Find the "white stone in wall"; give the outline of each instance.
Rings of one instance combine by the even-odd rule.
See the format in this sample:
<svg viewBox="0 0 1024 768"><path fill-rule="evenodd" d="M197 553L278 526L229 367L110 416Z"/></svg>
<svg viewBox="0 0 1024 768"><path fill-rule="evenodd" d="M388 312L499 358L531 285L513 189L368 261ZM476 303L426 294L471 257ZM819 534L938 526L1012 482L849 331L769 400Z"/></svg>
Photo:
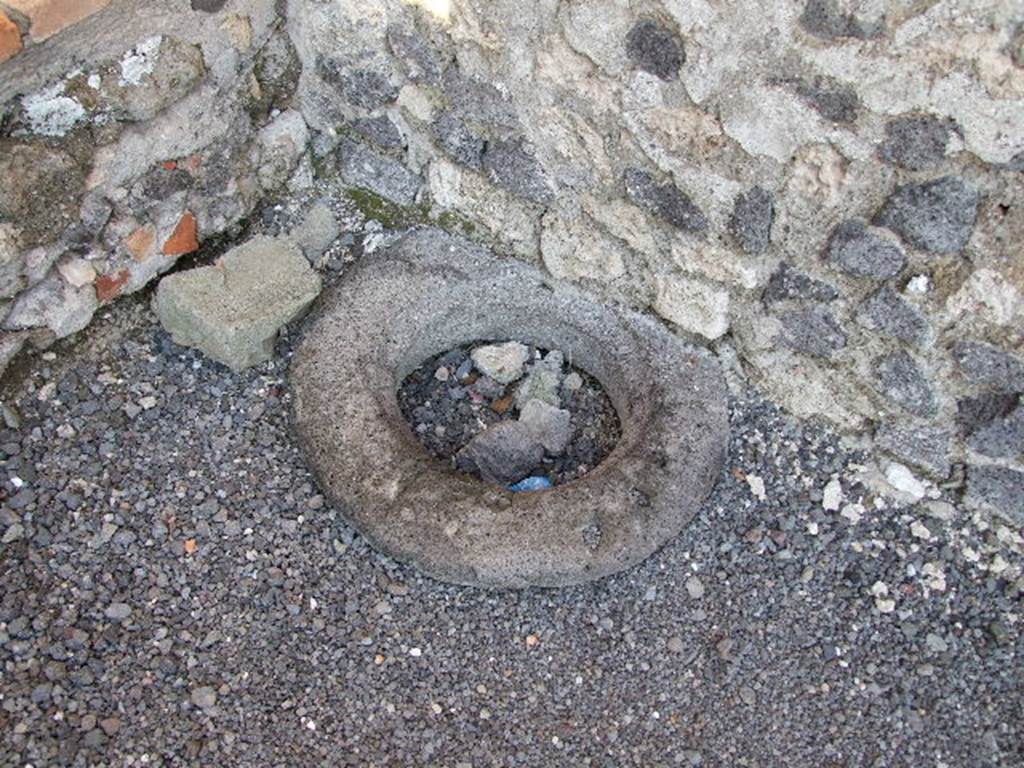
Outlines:
<svg viewBox="0 0 1024 768"><path fill-rule="evenodd" d="M671 247L671 259L685 272L702 276L738 289L752 290L766 283L770 272L767 262L753 258L738 259L734 257L733 252L716 243L702 242L680 237L674 240Z"/></svg>
<svg viewBox="0 0 1024 768"><path fill-rule="evenodd" d="M674 275L662 275L657 278L654 308L657 313L685 331L701 336L710 341L720 338L729 328L730 297L728 291L701 281Z"/></svg>
<svg viewBox="0 0 1024 768"><path fill-rule="evenodd" d="M628 63L623 42L634 23L634 17L622 4L613 2L564 3L563 19L565 36L571 46L610 74L617 75L625 69Z"/></svg>
<svg viewBox="0 0 1024 768"><path fill-rule="evenodd" d="M975 322L979 321L996 325L1024 328L1024 295L1009 281L993 269L984 268L976 271L969 277L960 289L947 300L945 321L947 325L954 325L965 320Z"/></svg>
<svg viewBox="0 0 1024 768"><path fill-rule="evenodd" d="M754 86L743 91L730 94L724 100L721 112L724 131L750 154L766 156L780 162L787 162L799 147L816 139L816 118L812 110L802 103L796 95L777 88Z"/></svg>
<svg viewBox="0 0 1024 768"><path fill-rule="evenodd" d="M625 262L622 247L609 238L601 235L592 221L584 217L577 217L569 221L561 213L553 211L544 216L541 235L541 253L545 265L555 278L574 280L583 278L606 282L612 281L625 274Z"/></svg>

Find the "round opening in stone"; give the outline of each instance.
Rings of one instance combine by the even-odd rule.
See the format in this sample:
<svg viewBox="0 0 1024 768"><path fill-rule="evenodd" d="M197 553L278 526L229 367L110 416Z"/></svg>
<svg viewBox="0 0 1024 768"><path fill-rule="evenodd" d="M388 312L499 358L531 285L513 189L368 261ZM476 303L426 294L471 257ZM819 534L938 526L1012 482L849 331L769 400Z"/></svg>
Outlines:
<svg viewBox="0 0 1024 768"><path fill-rule="evenodd" d="M397 393L400 410L421 444L432 454L455 469L516 492L540 491L584 477L609 455L621 436L621 427L613 403L597 379L572 363L572 350L542 349L516 340L480 341L454 347L425 361L403 380Z"/></svg>
<svg viewBox="0 0 1024 768"><path fill-rule="evenodd" d="M444 581L492 587L559 586L593 580L639 563L672 537L696 514L722 470L728 439L726 388L719 367L708 351L682 342L655 319L599 299L528 266L432 228L412 231L382 250L364 257L324 294L302 332L289 374L296 436L316 480L334 507L377 549ZM438 362L457 349L471 357L479 343L520 344L524 368L543 365L550 355L561 353L560 372L568 378L567 360L600 383L617 421L617 439L599 464L544 492L513 492L506 483L486 482L436 458L423 444L403 412L403 384L420 369L431 377L459 375ZM514 397L512 379L501 397Z"/></svg>

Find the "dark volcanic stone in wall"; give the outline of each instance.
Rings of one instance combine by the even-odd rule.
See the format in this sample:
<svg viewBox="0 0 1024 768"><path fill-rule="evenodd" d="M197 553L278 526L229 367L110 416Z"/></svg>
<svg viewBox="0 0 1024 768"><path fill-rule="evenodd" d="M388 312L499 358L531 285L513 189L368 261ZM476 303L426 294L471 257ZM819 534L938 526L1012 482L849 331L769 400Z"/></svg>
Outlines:
<svg viewBox="0 0 1024 768"><path fill-rule="evenodd" d="M764 301L768 303L791 300L831 301L838 297L838 291L832 286L824 282L810 277L794 268L784 260L772 275L763 296Z"/></svg>
<svg viewBox="0 0 1024 768"><path fill-rule="evenodd" d="M865 327L899 339L911 344L921 344L928 336L929 324L921 312L906 301L889 286L880 289L861 304L856 315L856 320Z"/></svg>
<svg viewBox="0 0 1024 768"><path fill-rule="evenodd" d="M625 170L624 181L627 194L634 203L681 230L696 234L703 234L707 232L708 222L704 214L686 194L670 183L662 185L657 183L652 175L635 167Z"/></svg>
<svg viewBox="0 0 1024 768"><path fill-rule="evenodd" d="M191 6L193 10L211 13L219 12L226 4L227 0L191 0Z"/></svg>
<svg viewBox="0 0 1024 768"><path fill-rule="evenodd" d="M422 180L411 171L395 160L376 154L358 142L344 139L338 145L339 170L342 178L347 185L367 190L399 205L411 205L415 202Z"/></svg>
<svg viewBox="0 0 1024 768"><path fill-rule="evenodd" d="M392 53L401 63L410 81L434 84L440 83L444 67L440 58L428 41L415 31L407 31L392 23L386 31L387 41Z"/></svg>
<svg viewBox="0 0 1024 768"><path fill-rule="evenodd" d="M387 76L378 71L369 69L346 69L336 61L320 58L317 62L317 72L324 81L335 88L348 103L369 110L377 109L394 102L398 98L399 89L391 83Z"/></svg>
<svg viewBox="0 0 1024 768"><path fill-rule="evenodd" d="M848 220L837 226L830 239L827 248L827 259L845 273L855 277L864 277L879 280L887 279L898 275L905 265L906 256L902 248L895 242L869 229L863 222L856 220Z"/></svg>
<svg viewBox="0 0 1024 768"><path fill-rule="evenodd" d="M770 237L774 216L773 196L761 187L755 186L748 191L737 196L730 222L730 231L742 249L749 254L760 254L766 250L770 242Z"/></svg>
<svg viewBox="0 0 1024 768"><path fill-rule="evenodd" d="M78 207L84 191L86 171L74 158L62 150L39 143L11 142L0 140L0 220L6 219L15 223L20 231L20 246L27 248L54 240L78 220Z"/></svg>
<svg viewBox="0 0 1024 768"><path fill-rule="evenodd" d="M948 430L926 426L916 427L886 422L878 426L875 435L876 445L906 463L922 468L938 477L946 477L950 469L949 453L952 435Z"/></svg>
<svg viewBox="0 0 1024 768"><path fill-rule="evenodd" d="M817 76L812 79L801 79L782 81L792 87L800 97L823 117L835 123L848 124L856 121L861 105L861 101L854 88L831 77Z"/></svg>
<svg viewBox="0 0 1024 768"><path fill-rule="evenodd" d="M968 495L976 500L989 504L1000 510L1017 525L1024 525L1024 472L997 466L976 466L970 468L968 475Z"/></svg>
<svg viewBox="0 0 1024 768"><path fill-rule="evenodd" d="M825 307L815 306L785 312L780 315L783 331L782 339L787 346L801 352L819 357L829 357L846 346L847 337L830 311Z"/></svg>
<svg viewBox="0 0 1024 768"><path fill-rule="evenodd" d="M517 131L521 128L515 108L508 98L495 86L472 77L468 77L453 67L445 71L442 80L443 89L454 113L464 120L497 131Z"/></svg>
<svg viewBox="0 0 1024 768"><path fill-rule="evenodd" d="M949 119L942 119L932 115L914 115L893 119L886 124L886 138L879 148L879 156L889 163L912 170L923 170L936 165L944 159L947 145L956 128L955 122Z"/></svg>
<svg viewBox="0 0 1024 768"><path fill-rule="evenodd" d="M650 19L638 22L629 32L626 39L626 51L629 58L643 70L658 77L663 80L668 81L676 79L685 60L685 48L676 33Z"/></svg>
<svg viewBox="0 0 1024 768"><path fill-rule="evenodd" d="M405 144L402 134L392 121L385 114L375 117L355 119L350 125L353 131L371 142L380 148L389 150L402 148Z"/></svg>
<svg viewBox="0 0 1024 768"><path fill-rule="evenodd" d="M542 167L521 138L510 141L493 141L487 144L482 159L482 167L494 183L518 196L539 204L546 204L552 201L553 196Z"/></svg>
<svg viewBox="0 0 1024 768"><path fill-rule="evenodd" d="M878 360L875 367L876 380L875 388L883 397L914 415L925 417L934 415L937 411L933 391L922 371L912 357L903 350L888 355Z"/></svg>
<svg viewBox="0 0 1024 768"><path fill-rule="evenodd" d="M994 422L1006 417L1017 407L1020 400L1019 395L1012 393L987 393L979 396L961 399L957 403L958 411L957 420L961 433L967 436L971 436Z"/></svg>
<svg viewBox="0 0 1024 768"><path fill-rule="evenodd" d="M475 170L482 168L482 160L485 144L484 139L471 130L462 120L450 113L444 113L431 124L431 129L442 151L455 162Z"/></svg>
<svg viewBox="0 0 1024 768"><path fill-rule="evenodd" d="M971 383L997 392L1012 393L1024 392L1024 360L987 343L972 341L964 341L956 344L953 349L953 355L961 374Z"/></svg>
<svg viewBox="0 0 1024 768"><path fill-rule="evenodd" d="M808 32L822 39L836 39L846 37L866 39L880 35L885 27L882 19L872 22L863 21L850 14L843 13L834 0L808 0L799 22Z"/></svg>
<svg viewBox="0 0 1024 768"><path fill-rule="evenodd" d="M1024 406L1018 404L1006 414L993 419L990 423L976 430L970 437L968 444L971 449L984 455L997 458L1018 459L1024 452Z"/></svg>
<svg viewBox="0 0 1024 768"><path fill-rule="evenodd" d="M889 198L876 216L876 223L891 229L912 245L926 251L942 254L957 253L962 250L970 238L977 215L979 196L976 190L957 177L947 176L927 182L899 187Z"/></svg>

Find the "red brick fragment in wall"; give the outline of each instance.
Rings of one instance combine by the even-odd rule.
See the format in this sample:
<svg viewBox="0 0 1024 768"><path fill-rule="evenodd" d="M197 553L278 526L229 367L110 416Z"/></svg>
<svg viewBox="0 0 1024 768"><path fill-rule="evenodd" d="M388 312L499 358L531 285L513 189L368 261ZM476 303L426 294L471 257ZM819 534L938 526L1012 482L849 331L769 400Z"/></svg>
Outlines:
<svg viewBox="0 0 1024 768"><path fill-rule="evenodd" d="M190 212L186 212L181 218L174 231L163 247L163 254L170 256L179 256L194 252L199 248L197 222L194 215Z"/></svg>
<svg viewBox="0 0 1024 768"><path fill-rule="evenodd" d="M6 61L18 53L22 49L22 45L20 32L16 24L8 18L4 12L0 10L0 62Z"/></svg>
<svg viewBox="0 0 1024 768"><path fill-rule="evenodd" d="M4 0L9 7L25 16L30 22L28 34L36 42L51 36L105 8L112 0Z"/></svg>
<svg viewBox="0 0 1024 768"><path fill-rule="evenodd" d="M121 290L128 281L130 277L130 273L126 270L122 270L116 273L100 275L96 278L95 287L97 299L102 303L108 302L120 295Z"/></svg>

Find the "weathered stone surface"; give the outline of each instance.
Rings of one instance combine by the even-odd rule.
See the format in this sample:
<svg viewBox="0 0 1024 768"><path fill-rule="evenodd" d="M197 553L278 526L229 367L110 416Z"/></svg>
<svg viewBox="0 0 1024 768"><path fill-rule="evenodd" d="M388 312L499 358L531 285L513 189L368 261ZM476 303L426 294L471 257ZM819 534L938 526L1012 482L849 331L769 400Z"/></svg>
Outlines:
<svg viewBox="0 0 1024 768"><path fill-rule="evenodd" d="M858 323L869 329L874 330L914 345L920 345L928 338L930 331L929 323L921 312L906 301L890 287L884 286L865 300L859 307L855 316Z"/></svg>
<svg viewBox="0 0 1024 768"><path fill-rule="evenodd" d="M75 288L81 288L95 281L97 276L96 270L92 264L84 259L73 257L66 257L58 261L57 268L60 274L68 284Z"/></svg>
<svg viewBox="0 0 1024 768"><path fill-rule="evenodd" d="M708 221L704 214L687 195L671 183L659 184L650 173L636 168L628 168L624 175L625 190L628 196L634 203L677 228L694 234L703 235L708 231Z"/></svg>
<svg viewBox="0 0 1024 768"><path fill-rule="evenodd" d="M85 187L85 171L74 158L62 150L37 143L12 142L0 140L0 210L0 219L7 219L19 226L21 245L26 248L53 240L78 219L78 206Z"/></svg>
<svg viewBox="0 0 1024 768"><path fill-rule="evenodd" d="M685 50L678 35L655 21L647 19L639 22L631 29L626 38L626 49L628 57L643 70L666 81L677 79L682 65L685 61Z"/></svg>
<svg viewBox="0 0 1024 768"><path fill-rule="evenodd" d="M831 301L838 297L838 291L832 286L798 271L787 262L783 261L772 275L763 296L763 300L768 303L790 300L803 300L819 302L826 302Z"/></svg>
<svg viewBox="0 0 1024 768"><path fill-rule="evenodd" d="M849 124L856 121L861 107L861 101L854 88L831 77L819 75L809 79L801 78L780 79L778 82L789 86L811 107L827 120L841 124Z"/></svg>
<svg viewBox="0 0 1024 768"><path fill-rule="evenodd" d="M774 198L770 193L757 185L735 199L733 211L729 225L732 234L742 249L749 254L760 254L768 248L774 216Z"/></svg>
<svg viewBox="0 0 1024 768"><path fill-rule="evenodd" d="M998 392L1015 393L1024 392L1024 360L990 344L973 341L964 341L956 344L952 351L960 373L971 383Z"/></svg>
<svg viewBox="0 0 1024 768"><path fill-rule="evenodd" d="M971 466L968 472L967 494L975 501L994 508L1000 512L1015 525L1024 525L1024 472L1005 467L993 466Z"/></svg>
<svg viewBox="0 0 1024 768"><path fill-rule="evenodd" d="M317 72L323 80L335 88L347 103L369 110L375 110L392 103L397 99L399 91L386 74L374 69L354 68L347 68L332 59L320 58L317 63Z"/></svg>
<svg viewBox="0 0 1024 768"><path fill-rule="evenodd" d="M278 115L259 131L257 141L261 151L257 175L261 188L266 191L271 191L279 188L285 184L293 173L306 147L308 139L308 130L303 116L297 110L286 110Z"/></svg>
<svg viewBox="0 0 1024 768"><path fill-rule="evenodd" d="M492 84L466 75L456 68L448 68L442 78L442 86L454 113L463 118L485 127L496 130L512 130L520 128L518 117L514 106L504 93Z"/></svg>
<svg viewBox="0 0 1024 768"><path fill-rule="evenodd" d="M728 426L724 383L710 354L686 345L654 319L591 298L568 283L551 283L540 271L433 230L421 229L350 267L327 298L293 358L290 376L295 428L305 456L330 502L376 547L443 580L491 586L562 585L587 581L630 567L658 548L691 518L718 476L724 459ZM551 492L517 494L456 472L425 453L394 406L394 383L434 353L466 339L512 337L554 349L571 350L574 362L593 374L614 395L624 435L600 470Z"/></svg>
<svg viewBox="0 0 1024 768"><path fill-rule="evenodd" d="M558 211L553 209L546 214L543 220L540 245L544 265L556 278L573 280L590 279L606 283L614 281L625 274L627 253L620 243L604 234L594 222L585 217L568 219Z"/></svg>
<svg viewBox="0 0 1024 768"><path fill-rule="evenodd" d="M998 416L986 425L979 428L969 437L968 444L971 449L983 455L995 458L1018 459L1024 452L1024 408L1019 403L1005 415Z"/></svg>
<svg viewBox="0 0 1024 768"><path fill-rule="evenodd" d="M96 294L91 284L77 289L63 280L57 272L53 272L42 281L18 296L6 317L3 327L7 330L22 330L43 327L49 328L58 338L67 337L86 327L91 320L98 306Z"/></svg>
<svg viewBox="0 0 1024 768"><path fill-rule="evenodd" d="M216 13L223 9L227 1L228 0L191 0L191 6L193 10L209 13Z"/></svg>
<svg viewBox="0 0 1024 768"><path fill-rule="evenodd" d="M518 419L533 435L547 453L553 456L562 455L572 435L571 416L569 411L562 409L538 399L530 399L522 408Z"/></svg>
<svg viewBox="0 0 1024 768"><path fill-rule="evenodd" d="M937 411L933 390L927 379L914 359L903 350L885 356L876 361L875 368L876 380L873 385L883 397L914 415L924 417L933 416Z"/></svg>
<svg viewBox="0 0 1024 768"><path fill-rule="evenodd" d="M456 466L465 472L478 472L484 480L502 485L514 483L529 475L540 463L545 450L532 430L520 422L506 421L494 424L475 436L456 456Z"/></svg>
<svg viewBox="0 0 1024 768"><path fill-rule="evenodd" d="M22 274L22 268L21 251L17 231L13 224L0 221L0 298L10 298L17 294L25 285L25 280Z"/></svg>
<svg viewBox="0 0 1024 768"><path fill-rule="evenodd" d="M444 69L441 59L429 43L417 32L405 29L393 23L387 28L386 38L391 51L402 64L410 81L438 84Z"/></svg>
<svg viewBox="0 0 1024 768"><path fill-rule="evenodd" d="M311 264L315 264L338 237L341 231L336 216L328 205L322 201L314 204L304 217L302 223L291 232L290 236L299 246Z"/></svg>
<svg viewBox="0 0 1024 768"><path fill-rule="evenodd" d="M851 14L844 13L834 0L808 0L799 20L802 27L812 34L822 39L831 40L847 37L861 39L868 39L880 35L884 29L884 18L869 22L857 18Z"/></svg>
<svg viewBox="0 0 1024 768"><path fill-rule="evenodd" d="M932 115L911 115L893 119L886 124L886 137L879 148L879 156L887 162L915 171L922 170L935 166L944 159L947 146L956 128L955 122Z"/></svg>
<svg viewBox="0 0 1024 768"><path fill-rule="evenodd" d="M273 108L284 109L294 96L302 69L302 65L294 46L286 31L282 30L273 34L262 48L254 64L254 75L259 85L259 93L255 94L252 110L257 116L267 116Z"/></svg>
<svg viewBox="0 0 1024 768"><path fill-rule="evenodd" d="M827 259L850 276L883 280L899 275L906 263L906 255L898 243L875 230L869 229L863 222L856 220L847 220L836 227L829 241L827 249Z"/></svg>
<svg viewBox="0 0 1024 768"><path fill-rule="evenodd" d="M989 425L1006 417L1016 408L1019 402L1019 396L1014 393L987 393L980 396L962 399L957 402L958 411L957 420L961 433L969 437Z"/></svg>
<svg viewBox="0 0 1024 768"><path fill-rule="evenodd" d="M485 143L484 139L475 133L460 119L452 113L444 113L431 126L433 134L437 140L442 151L456 163L475 170L481 169Z"/></svg>
<svg viewBox="0 0 1024 768"><path fill-rule="evenodd" d="M177 103L195 88L206 73L200 46L191 45L172 37L157 36L146 40L124 54L118 67L106 73L100 95L100 106L118 119L134 121L150 120L166 108Z"/></svg>
<svg viewBox="0 0 1024 768"><path fill-rule="evenodd" d="M485 375L502 384L508 384L520 378L524 372L524 367L530 356L529 348L520 342L511 341L500 344L492 344L476 348L471 352L471 357L476 368Z"/></svg>
<svg viewBox="0 0 1024 768"><path fill-rule="evenodd" d="M891 454L906 463L924 470L933 476L940 478L948 477L950 466L951 432L938 427L902 425L889 421L880 424L875 433L875 443L877 447Z"/></svg>
<svg viewBox="0 0 1024 768"><path fill-rule="evenodd" d="M976 190L958 177L947 176L928 182L899 187L888 199L875 218L876 223L891 229L912 245L923 250L941 254L957 253L962 250L970 238L977 215L979 196Z"/></svg>
<svg viewBox="0 0 1024 768"><path fill-rule="evenodd" d="M405 142L401 133L396 125L385 115L375 117L355 119L351 125L353 131L383 149L399 149L403 147Z"/></svg>
<svg viewBox="0 0 1024 768"><path fill-rule="evenodd" d="M237 247L225 255L214 265L171 274L159 283L153 306L162 324L177 344L194 347L237 371L271 358L278 329L299 316L319 294L321 281L296 246L286 241L260 237Z"/></svg>
<svg viewBox="0 0 1024 768"><path fill-rule="evenodd" d="M543 360L534 363L530 368L527 376L517 389L515 395L515 402L518 408L524 409L531 400L537 400L556 407L560 403L559 391L563 378L561 370L564 362L564 358L561 352L556 350L548 353Z"/></svg>
<svg viewBox="0 0 1024 768"><path fill-rule="evenodd" d="M688 332L696 334L713 341L725 334L730 325L730 299L728 291L703 282L675 275L664 275L657 278L657 290L653 308L660 315Z"/></svg>
<svg viewBox="0 0 1024 768"><path fill-rule="evenodd" d="M520 197L539 204L547 204L553 200L553 193L547 181L543 168L522 139L508 141L495 140L487 143L482 159L482 166L492 181L497 185Z"/></svg>
<svg viewBox="0 0 1024 768"><path fill-rule="evenodd" d="M339 144L338 153L340 161L339 172L345 183L354 187L362 188L400 205L410 205L414 203L422 182L420 178L397 161L378 155L359 143L343 139Z"/></svg>
<svg viewBox="0 0 1024 768"><path fill-rule="evenodd" d="M829 357L846 346L847 336L830 311L826 307L814 306L782 312L779 316L783 329L782 339L785 344L795 350L819 357Z"/></svg>

